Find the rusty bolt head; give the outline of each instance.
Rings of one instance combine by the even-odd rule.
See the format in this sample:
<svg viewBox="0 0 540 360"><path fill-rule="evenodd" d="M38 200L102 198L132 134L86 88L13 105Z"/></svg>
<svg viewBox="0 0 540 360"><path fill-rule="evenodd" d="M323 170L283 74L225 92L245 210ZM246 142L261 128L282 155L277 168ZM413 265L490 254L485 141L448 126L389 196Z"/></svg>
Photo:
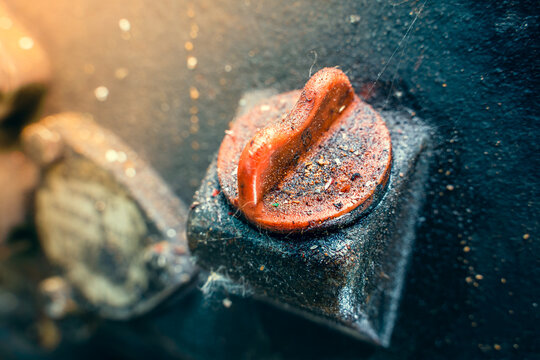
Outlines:
<svg viewBox="0 0 540 360"><path fill-rule="evenodd" d="M261 228L277 232L298 232L330 226L345 218L352 220L366 212L380 197L388 180L392 161L390 133L380 115L356 96L347 76L337 68L325 68L315 74L308 82L302 91L294 91L272 97L235 121L225 137L218 154L218 175L223 192L233 206L239 208L247 220Z"/></svg>
<svg viewBox="0 0 540 360"><path fill-rule="evenodd" d="M63 150L63 143L60 135L44 126L41 124L37 123L25 127L22 134L23 144L25 152L32 160L40 165L45 166L50 164L57 160L62 156Z"/></svg>

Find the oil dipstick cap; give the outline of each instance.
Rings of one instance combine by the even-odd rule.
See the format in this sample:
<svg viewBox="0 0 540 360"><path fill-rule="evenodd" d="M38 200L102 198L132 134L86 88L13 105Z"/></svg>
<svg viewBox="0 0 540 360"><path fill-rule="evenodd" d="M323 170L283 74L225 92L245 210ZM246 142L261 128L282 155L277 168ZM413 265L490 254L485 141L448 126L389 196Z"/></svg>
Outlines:
<svg viewBox="0 0 540 360"><path fill-rule="evenodd" d="M302 90L278 95L269 99L234 121L221 145L218 156L218 176L223 192L233 206L239 209L248 221L263 229L278 232L300 232L350 222L367 211L382 195L389 177L392 159L390 134L380 115L356 96L348 78L341 70L334 68L325 68L313 75Z"/></svg>

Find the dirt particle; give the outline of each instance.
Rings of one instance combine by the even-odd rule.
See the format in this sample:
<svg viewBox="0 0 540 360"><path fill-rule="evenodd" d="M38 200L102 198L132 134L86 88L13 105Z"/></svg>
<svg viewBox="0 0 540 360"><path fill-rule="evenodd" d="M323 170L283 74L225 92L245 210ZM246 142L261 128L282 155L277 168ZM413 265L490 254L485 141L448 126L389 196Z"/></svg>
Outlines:
<svg viewBox="0 0 540 360"><path fill-rule="evenodd" d="M190 89L189 91L191 99L196 100L198 99L200 95L198 89L195 87L190 87Z"/></svg>
<svg viewBox="0 0 540 360"><path fill-rule="evenodd" d="M195 69L197 66L198 62L197 58L193 56L189 56L187 59L187 68L191 70Z"/></svg>
<svg viewBox="0 0 540 360"><path fill-rule="evenodd" d="M232 301L230 299L226 298L222 301L224 307L226 308L230 308L232 305Z"/></svg>

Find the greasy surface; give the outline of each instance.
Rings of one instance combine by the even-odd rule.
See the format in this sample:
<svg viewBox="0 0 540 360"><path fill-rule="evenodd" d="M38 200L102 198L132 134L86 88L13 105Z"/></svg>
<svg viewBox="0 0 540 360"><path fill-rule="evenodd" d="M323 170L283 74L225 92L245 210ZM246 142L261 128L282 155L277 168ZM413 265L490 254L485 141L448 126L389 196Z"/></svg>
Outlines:
<svg viewBox="0 0 540 360"><path fill-rule="evenodd" d="M276 96L260 103L250 112L236 120L227 132L218 154L218 175L229 201L240 209L247 219L260 228L281 232L300 231L329 226L339 221L339 217L354 210L357 217L370 207L381 194L388 179L391 162L391 140L383 120L371 107L359 100L344 73L336 68L326 68L313 75L303 90ZM349 222L356 217L348 217Z"/></svg>
<svg viewBox="0 0 540 360"><path fill-rule="evenodd" d="M100 123L111 129L147 160L186 203L190 202L235 113L241 94L251 89L273 87L280 93L301 87L315 70L339 63L359 91L377 110L407 105L438 130L436 163L430 175L424 209L391 349L369 353L356 342L248 301L235 302L230 309L210 307L190 317L189 300L169 309L156 318L115 327L108 335L117 335L117 343L104 336L85 354L109 352L120 346L126 356L137 357L139 348L151 341L148 354L170 351L170 335L177 334L175 344L191 349L191 356L212 359L229 357L286 358L329 358L432 359L535 358L538 353L539 293L540 213L539 208L540 128L538 94L539 15L537 1L525 0L478 1L466 0L395 1L271 1L202 0L198 1L94 0L5 0L11 10L48 51L55 74L46 112L70 109L91 112ZM105 101L98 101L94 92L98 86L106 86L110 93ZM127 19L132 26L127 34L119 28L119 19ZM199 61L192 71L186 65L188 55ZM131 338L121 335L136 327L139 331ZM191 99L190 86L198 89L198 99ZM12 354L14 340L3 354ZM189 52L184 45L190 40L193 46Z"/></svg>
<svg viewBox="0 0 540 360"><path fill-rule="evenodd" d="M216 194L220 189L217 177L216 162L212 163L192 206L187 229L190 247L198 263L206 269L243 285L238 294L247 291L279 306L300 312L306 317L326 324L373 343L388 346L394 323L407 263L414 236L416 217L422 202L422 188L425 182L427 168L429 131L421 121L407 113L388 113L386 119L394 140L395 158L390 183L383 199L366 217L333 231L325 231L312 234L277 236L269 232L251 227L233 214L225 196Z"/></svg>

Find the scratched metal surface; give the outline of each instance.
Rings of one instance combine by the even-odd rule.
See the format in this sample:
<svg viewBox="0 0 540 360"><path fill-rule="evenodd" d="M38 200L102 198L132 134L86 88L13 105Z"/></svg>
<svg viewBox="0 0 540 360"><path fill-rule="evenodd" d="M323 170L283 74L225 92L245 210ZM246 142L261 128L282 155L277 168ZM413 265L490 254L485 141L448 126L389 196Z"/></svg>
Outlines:
<svg viewBox="0 0 540 360"><path fill-rule="evenodd" d="M539 316L538 201L538 102L536 98L539 44L537 38L539 18L535 1L422 1L382 2L364 1L350 2L304 1L272 3L253 1L131 1L7 0L14 14L39 38L50 55L55 78L44 112L49 113L67 110L91 112L96 120L116 133L153 165L182 199L189 202L233 116L241 94L249 89L273 87L282 92L303 86L311 69L339 65L351 77L354 87L377 107L407 105L438 129L438 161L433 170L412 263L391 350L366 354L381 358L476 358L481 357L532 358L540 352L535 335ZM300 357L319 335L337 339L344 355L359 349L346 341L305 323L284 334L277 330L294 320L266 308L247 305L266 326L250 333L248 321L235 324L252 342L260 341L268 356ZM238 353L243 353L234 335L224 336ZM188 56L197 58L196 68L188 70ZM174 326L157 317L155 323L172 330ZM229 324L224 321L206 322L207 330L214 324ZM293 343L286 334L301 338ZM303 330L313 336L298 335ZM227 350L226 341L218 345Z"/></svg>

